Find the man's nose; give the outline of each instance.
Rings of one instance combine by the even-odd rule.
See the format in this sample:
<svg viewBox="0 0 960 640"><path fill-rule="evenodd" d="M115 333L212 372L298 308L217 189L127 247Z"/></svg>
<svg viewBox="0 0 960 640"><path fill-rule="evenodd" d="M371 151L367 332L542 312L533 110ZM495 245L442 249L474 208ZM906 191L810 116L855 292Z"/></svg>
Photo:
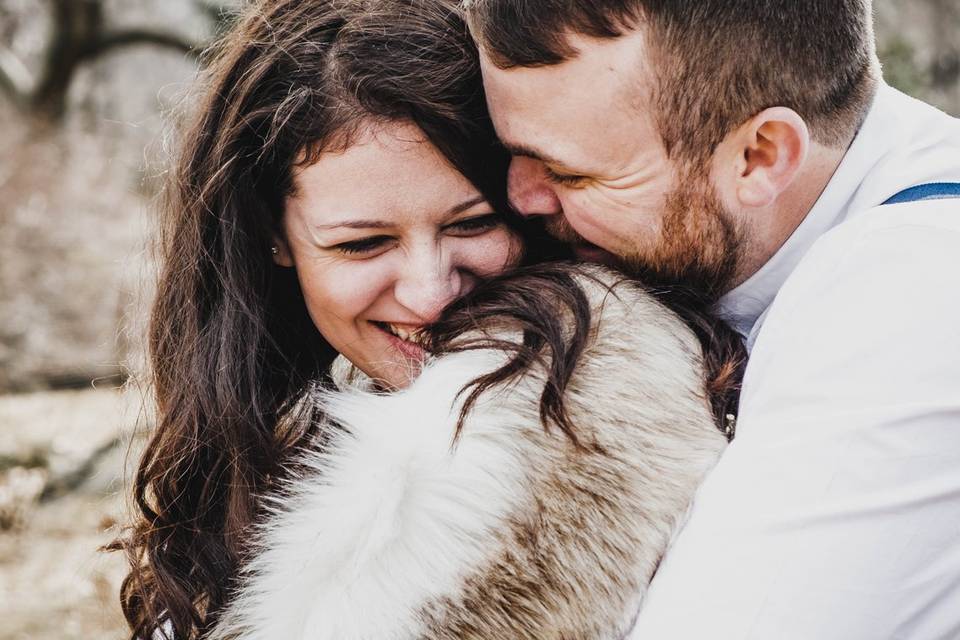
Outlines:
<svg viewBox="0 0 960 640"><path fill-rule="evenodd" d="M412 257L405 265L395 284L394 293L396 300L422 322L427 323L435 321L443 309L450 303L464 293L465 276L437 247L436 251L425 252L421 255Z"/></svg>
<svg viewBox="0 0 960 640"><path fill-rule="evenodd" d="M543 164L538 160L526 157L514 157L511 161L508 173L508 196L511 204L515 210L524 215L553 215L562 213L562 206L551 184L547 180Z"/></svg>

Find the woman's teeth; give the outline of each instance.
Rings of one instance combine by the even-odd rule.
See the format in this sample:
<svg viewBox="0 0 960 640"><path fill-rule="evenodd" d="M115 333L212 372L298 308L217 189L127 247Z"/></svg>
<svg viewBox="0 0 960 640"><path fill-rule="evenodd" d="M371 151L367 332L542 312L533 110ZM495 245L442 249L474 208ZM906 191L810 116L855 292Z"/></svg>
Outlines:
<svg viewBox="0 0 960 640"><path fill-rule="evenodd" d="M381 323L388 331L402 340L417 344L422 340L422 328L420 327L402 326L389 323Z"/></svg>

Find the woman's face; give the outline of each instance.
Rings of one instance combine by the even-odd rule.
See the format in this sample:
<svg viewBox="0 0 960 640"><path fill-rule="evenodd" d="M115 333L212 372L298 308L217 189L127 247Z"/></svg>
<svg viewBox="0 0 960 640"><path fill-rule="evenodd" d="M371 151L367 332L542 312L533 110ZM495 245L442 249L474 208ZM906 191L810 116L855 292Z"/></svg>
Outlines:
<svg viewBox="0 0 960 640"><path fill-rule="evenodd" d="M480 279L497 274L519 261L520 241L468 180L454 169L414 124L387 124L368 131L345 151L323 153L317 162L294 172L294 194L287 198L283 222L284 242L278 242L277 264L295 267L311 318L326 340L365 373L388 387L403 387L418 375L424 353L420 346L408 339L418 328L435 320L446 305L473 288Z"/></svg>

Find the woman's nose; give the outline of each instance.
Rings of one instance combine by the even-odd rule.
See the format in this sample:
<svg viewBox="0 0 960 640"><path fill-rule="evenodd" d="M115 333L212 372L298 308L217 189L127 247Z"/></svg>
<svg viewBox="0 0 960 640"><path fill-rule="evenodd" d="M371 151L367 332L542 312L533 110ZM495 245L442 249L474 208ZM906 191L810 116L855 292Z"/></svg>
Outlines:
<svg viewBox="0 0 960 640"><path fill-rule="evenodd" d="M395 283L394 295L397 301L425 324L436 320L443 308L464 293L463 289L465 278L461 271L438 249L409 260Z"/></svg>

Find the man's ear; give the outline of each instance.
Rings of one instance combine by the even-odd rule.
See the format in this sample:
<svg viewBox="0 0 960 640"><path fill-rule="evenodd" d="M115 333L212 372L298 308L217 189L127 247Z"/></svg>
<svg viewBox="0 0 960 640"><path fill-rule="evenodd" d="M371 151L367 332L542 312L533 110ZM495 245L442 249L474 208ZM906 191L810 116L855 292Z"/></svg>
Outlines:
<svg viewBox="0 0 960 640"><path fill-rule="evenodd" d="M773 107L760 112L729 134L720 147L727 170L733 169L732 176L729 172L726 177L733 181L732 190L741 208L762 208L772 205L794 180L806 160L810 145L810 135L805 121L793 110L783 107Z"/></svg>
<svg viewBox="0 0 960 640"><path fill-rule="evenodd" d="M285 239L278 234L272 237L271 251L273 262L277 265L283 267L293 267L294 265L289 246Z"/></svg>

